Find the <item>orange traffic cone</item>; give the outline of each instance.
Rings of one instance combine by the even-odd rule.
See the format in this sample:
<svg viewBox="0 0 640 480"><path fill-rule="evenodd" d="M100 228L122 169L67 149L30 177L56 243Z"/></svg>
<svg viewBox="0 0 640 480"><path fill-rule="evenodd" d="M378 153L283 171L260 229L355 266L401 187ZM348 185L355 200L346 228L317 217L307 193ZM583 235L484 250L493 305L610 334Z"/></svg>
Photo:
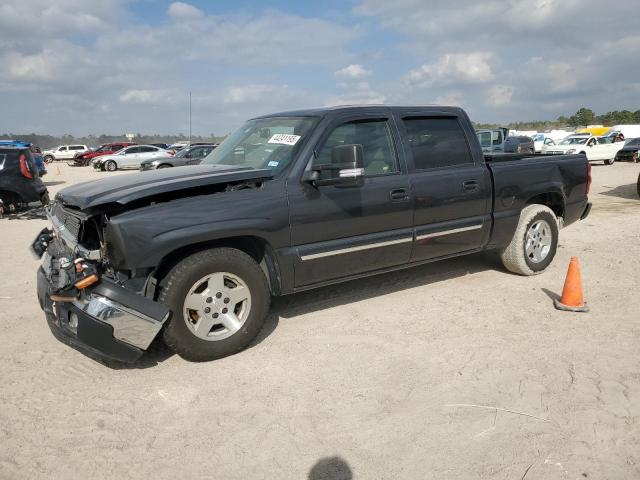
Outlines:
<svg viewBox="0 0 640 480"><path fill-rule="evenodd" d="M578 312L588 312L589 310L583 299L583 295L579 262L577 257L572 257L568 269L567 275L565 281L561 299L554 299L554 306L560 310Z"/></svg>

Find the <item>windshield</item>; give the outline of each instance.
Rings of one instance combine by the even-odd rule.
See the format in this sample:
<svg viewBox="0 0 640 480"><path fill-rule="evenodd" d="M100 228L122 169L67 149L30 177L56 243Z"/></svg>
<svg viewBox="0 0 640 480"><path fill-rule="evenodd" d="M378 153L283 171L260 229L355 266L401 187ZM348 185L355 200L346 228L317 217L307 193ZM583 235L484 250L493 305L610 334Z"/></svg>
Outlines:
<svg viewBox="0 0 640 480"><path fill-rule="evenodd" d="M533 141L538 142L544 141L545 140L545 136L542 134L538 134L533 137Z"/></svg>
<svg viewBox="0 0 640 480"><path fill-rule="evenodd" d="M226 139L203 160L202 164L239 166L257 169L268 169L280 171L290 163L304 141L305 137L312 129L319 119L315 117L273 117L250 120Z"/></svg>
<svg viewBox="0 0 640 480"><path fill-rule="evenodd" d="M184 148L180 150L174 155L174 158L180 158L184 157L193 149L189 148Z"/></svg>
<svg viewBox="0 0 640 480"><path fill-rule="evenodd" d="M565 139L560 142L560 145L565 145L584 144L588 139L588 137L570 137Z"/></svg>

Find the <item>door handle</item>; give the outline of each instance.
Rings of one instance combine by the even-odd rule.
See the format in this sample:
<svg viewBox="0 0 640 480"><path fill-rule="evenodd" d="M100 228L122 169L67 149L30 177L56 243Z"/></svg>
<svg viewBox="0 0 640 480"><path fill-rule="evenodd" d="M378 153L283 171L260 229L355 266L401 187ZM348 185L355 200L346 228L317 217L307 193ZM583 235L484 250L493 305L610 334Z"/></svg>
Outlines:
<svg viewBox="0 0 640 480"><path fill-rule="evenodd" d="M474 180L469 180L471 181L467 181L463 182L463 187L465 191L475 191L479 189L479 184L478 182Z"/></svg>
<svg viewBox="0 0 640 480"><path fill-rule="evenodd" d="M405 189L393 189L395 190L391 190L389 195L391 200L392 201L401 201L408 200L409 196L407 190Z"/></svg>

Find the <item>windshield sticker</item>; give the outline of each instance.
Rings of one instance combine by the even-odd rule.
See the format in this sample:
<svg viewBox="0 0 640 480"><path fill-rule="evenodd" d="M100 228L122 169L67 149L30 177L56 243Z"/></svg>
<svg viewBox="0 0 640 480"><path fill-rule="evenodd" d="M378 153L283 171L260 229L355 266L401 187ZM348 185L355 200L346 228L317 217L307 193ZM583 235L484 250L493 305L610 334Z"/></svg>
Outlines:
<svg viewBox="0 0 640 480"><path fill-rule="evenodd" d="M279 161L269 161L268 164L269 167L277 167L279 165Z"/></svg>
<svg viewBox="0 0 640 480"><path fill-rule="evenodd" d="M294 146L301 137L299 135L287 134L274 134L268 141L268 143L273 144L282 144L287 145Z"/></svg>

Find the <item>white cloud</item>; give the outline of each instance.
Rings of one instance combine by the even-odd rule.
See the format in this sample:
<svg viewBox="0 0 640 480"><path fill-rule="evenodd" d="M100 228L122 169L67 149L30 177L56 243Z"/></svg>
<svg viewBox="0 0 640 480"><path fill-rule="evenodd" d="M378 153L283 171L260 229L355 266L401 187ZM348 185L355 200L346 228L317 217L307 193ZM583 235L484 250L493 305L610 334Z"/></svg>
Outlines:
<svg viewBox="0 0 640 480"><path fill-rule="evenodd" d="M339 79L360 79L371 75L371 72L359 64L351 64L335 72L334 71L334 76Z"/></svg>
<svg viewBox="0 0 640 480"><path fill-rule="evenodd" d="M429 64L424 64L419 68L411 71L405 76L405 80L408 85L417 86L427 86L444 83L451 84L466 84L485 83L493 80L494 76L489 60L493 57L491 52L475 52L473 53L458 53L446 54L440 57L437 62Z"/></svg>
<svg viewBox="0 0 640 480"><path fill-rule="evenodd" d="M119 100L123 103L145 105L159 105L174 104L180 101L180 97L182 97L186 103L187 93L180 94L176 89L130 89L120 95Z"/></svg>
<svg viewBox="0 0 640 480"><path fill-rule="evenodd" d="M449 92L443 95L436 97L434 103L438 105L453 106L463 106L465 103L464 96L461 92L455 91L453 92Z"/></svg>
<svg viewBox="0 0 640 480"><path fill-rule="evenodd" d="M237 104L248 103L254 103L266 98L270 98L286 96L288 92L288 85L255 84L250 84L248 85L229 87L224 99L224 103L233 103Z"/></svg>
<svg viewBox="0 0 640 480"><path fill-rule="evenodd" d="M178 20L189 20L201 18L204 16L204 12L196 7L190 4L181 2L174 2L169 5L168 11L168 15L172 18Z"/></svg>
<svg viewBox="0 0 640 480"><path fill-rule="evenodd" d="M383 104L387 101L387 97L382 93L372 89L368 82L363 81L349 84L343 84L344 92L340 95L331 97L325 102L325 106L346 105L382 104Z"/></svg>
<svg viewBox="0 0 640 480"><path fill-rule="evenodd" d="M488 101L489 105L497 107L505 107L511 104L514 91L512 87L505 85L494 85L489 89L488 96Z"/></svg>

